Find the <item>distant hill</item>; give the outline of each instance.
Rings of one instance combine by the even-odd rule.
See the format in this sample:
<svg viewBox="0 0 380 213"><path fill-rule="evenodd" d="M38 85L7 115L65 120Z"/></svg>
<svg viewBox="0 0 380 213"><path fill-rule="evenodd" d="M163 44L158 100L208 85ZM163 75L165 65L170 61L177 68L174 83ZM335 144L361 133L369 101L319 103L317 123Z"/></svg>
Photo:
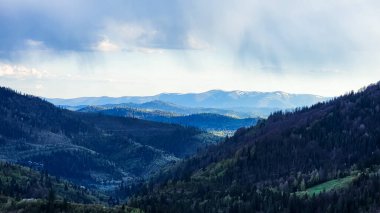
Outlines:
<svg viewBox="0 0 380 213"><path fill-rule="evenodd" d="M173 117L166 122L171 123L175 123L180 124L186 126L194 126L202 129L211 130L229 130L234 131L242 127L249 127L255 125L259 118L235 118L228 116L210 113L201 113L199 114L193 114L186 116L181 116Z"/></svg>
<svg viewBox="0 0 380 213"><path fill-rule="evenodd" d="M191 126L199 128L204 130L211 131L224 131L233 132L239 128L244 127L248 127L256 124L259 118L246 118L242 119L224 115L209 113L204 113L185 115L177 114L170 112L156 110L137 108L130 108L128 104L126 108L121 105L117 105L117 107L109 107L105 106L92 106L83 108L78 111L82 112L86 112L99 113L109 115L125 117L132 117L141 119L161 122L168 123L179 124L185 126ZM141 104L135 104L136 107L141 107ZM172 110L174 109L160 108L166 110ZM146 104L150 106L150 102Z"/></svg>
<svg viewBox="0 0 380 213"><path fill-rule="evenodd" d="M142 104L140 103L155 101L160 101L191 108L213 108L229 110L240 112L248 113L252 116L266 116L271 112L281 109L289 109L297 107L308 106L320 102L328 100L328 98L309 94L291 94L283 92L256 92L234 91L211 90L211 91L200 93L188 93L184 94L176 93L164 93L153 96L127 96L115 98L113 97L85 97L69 99L60 99L58 98L46 99L50 102L56 105L71 107L81 105L100 105L111 104L134 103ZM207 111L202 112L205 113L210 113L225 114L222 113Z"/></svg>
<svg viewBox="0 0 380 213"><path fill-rule="evenodd" d="M116 104L94 105L79 105L75 106L63 105L58 105L58 107L75 111L83 111L87 112L91 111L95 111L114 108L117 109L122 109L122 108L126 109L135 110L143 112L151 112L155 111L159 113L168 113L173 116L178 115L183 115L198 114L207 113L218 114L232 117L241 118L253 117L253 114L249 112L243 112L224 109L212 108L198 108L181 106L176 104L161 101L152 101L141 103L133 103L129 102L129 103Z"/></svg>
<svg viewBox="0 0 380 213"><path fill-rule="evenodd" d="M178 125L153 122L136 119L95 114L75 112L58 108L51 104L36 97L28 95L22 95L6 88L0 88L0 159L25 165L37 169L46 170L51 174L65 178L84 185L104 189L116 186L123 180L129 184L139 180L147 178L162 167L177 160L194 153L199 149L216 142L218 138L212 135L194 128L183 127Z"/></svg>
<svg viewBox="0 0 380 213"><path fill-rule="evenodd" d="M149 183L150 189L141 191L128 203L147 212L290 212L294 213L313 212L377 212L380 208L380 174L380 82L354 93L352 92L324 103L320 103L291 112L277 112L252 127L239 129L235 135L162 173Z"/></svg>

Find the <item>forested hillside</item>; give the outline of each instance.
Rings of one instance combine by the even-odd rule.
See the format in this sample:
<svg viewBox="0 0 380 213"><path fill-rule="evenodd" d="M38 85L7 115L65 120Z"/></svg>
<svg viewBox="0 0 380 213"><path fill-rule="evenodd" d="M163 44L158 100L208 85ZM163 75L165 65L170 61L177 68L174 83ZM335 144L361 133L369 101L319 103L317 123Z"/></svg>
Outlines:
<svg viewBox="0 0 380 213"><path fill-rule="evenodd" d="M132 108L119 106L115 107L95 106L90 106L78 110L81 112L86 112L97 113L116 116L125 117L130 117L153 121L161 122L166 123L179 124L183 126L190 126L198 128L203 130L210 131L223 131L232 132L236 131L239 127L248 127L256 124L259 118L238 118L220 114L210 113L182 114L177 114L172 112L155 110Z"/></svg>
<svg viewBox="0 0 380 213"><path fill-rule="evenodd" d="M379 208L380 190L379 172L380 158L380 84L378 83L356 93L350 93L325 103L320 103L308 108L298 109L293 112L275 112L266 120L261 121L256 127L238 129L234 136L186 161L163 173L152 181L128 203L133 206L141 208L148 212L339 212L377 212Z"/></svg>
<svg viewBox="0 0 380 213"><path fill-rule="evenodd" d="M217 137L194 128L188 128L177 125L166 124L140 120L138 119L74 112L58 108L51 104L36 97L28 95L22 95L6 88L0 88L0 159L21 164L41 170L46 170L51 174L66 178L81 184L105 189L116 186L123 180L129 184L148 177L162 167L185 156L195 153L198 149L216 142Z"/></svg>

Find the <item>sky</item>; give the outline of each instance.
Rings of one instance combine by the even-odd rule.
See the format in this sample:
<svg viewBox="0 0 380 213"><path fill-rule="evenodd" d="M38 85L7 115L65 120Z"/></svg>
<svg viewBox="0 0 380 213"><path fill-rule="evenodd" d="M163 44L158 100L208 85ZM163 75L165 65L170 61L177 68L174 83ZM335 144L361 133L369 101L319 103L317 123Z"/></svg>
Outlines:
<svg viewBox="0 0 380 213"><path fill-rule="evenodd" d="M380 0L303 0L232 0L115 0L111 1L97 0L0 0L0 85L37 96L67 98L85 96L113 96L152 95L164 92L201 92L214 89L256 91L283 91L293 93L307 93L325 96L335 96L380 81Z"/></svg>

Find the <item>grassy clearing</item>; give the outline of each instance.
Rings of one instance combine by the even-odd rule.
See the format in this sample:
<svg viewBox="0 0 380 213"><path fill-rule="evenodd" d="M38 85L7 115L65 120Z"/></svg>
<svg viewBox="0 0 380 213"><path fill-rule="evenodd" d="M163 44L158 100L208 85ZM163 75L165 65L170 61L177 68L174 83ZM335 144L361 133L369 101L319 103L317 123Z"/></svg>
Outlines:
<svg viewBox="0 0 380 213"><path fill-rule="evenodd" d="M317 195L320 193L325 191L326 192L333 190L340 189L348 186L357 176L355 175L351 175L346 177L332 180L325 182L309 188L304 191L302 191L296 192L296 195L301 196L305 195L305 194L309 195L309 196L314 194Z"/></svg>

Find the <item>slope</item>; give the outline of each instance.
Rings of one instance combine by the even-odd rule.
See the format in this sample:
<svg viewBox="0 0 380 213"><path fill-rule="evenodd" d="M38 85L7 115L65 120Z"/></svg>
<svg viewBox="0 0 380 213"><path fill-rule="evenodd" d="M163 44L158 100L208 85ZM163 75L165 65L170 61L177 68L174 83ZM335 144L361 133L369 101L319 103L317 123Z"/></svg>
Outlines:
<svg viewBox="0 0 380 213"><path fill-rule="evenodd" d="M49 173L69 179L81 184L103 188L115 186L122 180L132 183L137 180L147 178L163 166L195 152L200 148L215 142L217 138L194 128L186 128L181 126L145 121L137 119L76 112L61 109L39 98L27 95L22 95L6 88L0 88L0 159L18 163L40 169L46 169Z"/></svg>
<svg viewBox="0 0 380 213"><path fill-rule="evenodd" d="M379 189L378 166L380 159L380 83L369 86L357 93L353 92L325 103L320 103L308 108L299 109L293 112L277 112L254 127L238 130L234 136L188 160L178 164L172 169L164 173L148 185L149 190L143 191L129 202L133 206L140 207L149 212L195 212L253 212L352 212L367 211L378 208L375 200L380 198ZM312 196L299 197L294 194L322 183L332 180L350 176L355 175L355 179L349 187L319 194L318 197Z"/></svg>

